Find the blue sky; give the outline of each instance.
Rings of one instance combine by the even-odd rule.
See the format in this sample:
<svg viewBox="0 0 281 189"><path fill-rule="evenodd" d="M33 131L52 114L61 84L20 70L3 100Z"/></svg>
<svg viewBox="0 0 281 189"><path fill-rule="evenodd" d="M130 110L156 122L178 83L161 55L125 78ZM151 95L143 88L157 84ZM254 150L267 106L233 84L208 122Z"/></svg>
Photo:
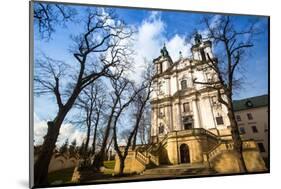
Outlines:
<svg viewBox="0 0 281 189"><path fill-rule="evenodd" d="M190 56L190 49L191 45L185 43L186 37L196 29L199 31L204 31L204 27L199 22L205 14L201 13L168 11L156 11L140 9L136 9L116 8L116 14L128 24L135 28L137 32L136 36L136 48L138 52L136 59L137 64L145 57L150 61L160 55L160 48L166 43L167 48L174 61L178 58L178 52L182 51L184 56ZM250 19L259 19L260 27L264 28L264 32L258 36L251 51L251 56L243 62L245 79L243 89L234 95L234 99L238 99L243 98L260 95L268 93L268 43L267 18L263 17L243 16L235 16L235 23L242 29ZM67 28L63 27L56 27L56 31L52 35L52 39L48 41L42 40L38 38L38 34L35 25L35 60L42 52L55 59L62 60L72 64L77 64L69 50L72 43L70 39L70 34L78 34L81 30L83 26L80 21L77 23L71 23L67 24ZM52 119L56 112L56 107L52 97L46 96L35 97L35 113L39 121ZM72 6L78 10L78 19L84 11L86 7ZM136 70L141 69L136 65Z"/></svg>

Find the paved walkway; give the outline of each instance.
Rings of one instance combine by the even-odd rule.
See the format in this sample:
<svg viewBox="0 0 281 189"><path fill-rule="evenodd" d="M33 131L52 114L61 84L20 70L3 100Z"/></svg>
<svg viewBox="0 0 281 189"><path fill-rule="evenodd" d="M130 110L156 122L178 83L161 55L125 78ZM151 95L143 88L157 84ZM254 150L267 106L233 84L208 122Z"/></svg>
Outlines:
<svg viewBox="0 0 281 189"><path fill-rule="evenodd" d="M151 169L147 169L144 173L137 175L132 175L123 177L119 177L115 176L105 178L91 179L82 182L91 183L102 183L121 182L131 181L144 180L167 179L179 178L183 178L201 176L205 176L212 175L216 174L216 173L209 171L204 165L200 164L193 164L195 165L187 164L182 164L178 165L163 165L159 167Z"/></svg>

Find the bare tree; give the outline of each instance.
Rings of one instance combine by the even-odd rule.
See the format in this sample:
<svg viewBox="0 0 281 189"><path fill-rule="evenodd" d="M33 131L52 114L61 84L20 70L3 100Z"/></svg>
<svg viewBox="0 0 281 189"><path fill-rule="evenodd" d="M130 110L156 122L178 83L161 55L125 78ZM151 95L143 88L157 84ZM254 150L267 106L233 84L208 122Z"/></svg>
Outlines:
<svg viewBox="0 0 281 189"><path fill-rule="evenodd" d="M40 34L40 37L48 40L50 39L53 32L55 32L55 28L59 25L61 25L65 26L66 23L73 20L76 15L77 14L75 9L70 6L51 3L34 2L34 8L33 12L34 18L34 22L38 29L38 33Z"/></svg>
<svg viewBox="0 0 281 189"><path fill-rule="evenodd" d="M113 90L112 94L110 94L111 100L111 104L110 111L107 117L107 123L105 128L103 140L100 151L99 151L94 160L92 167L93 169L98 170L103 165L103 161L105 156L106 150L107 144L108 146L109 140L110 132L113 126L114 122L116 118L116 111L118 108L119 103L120 99L125 92L128 91L128 88L132 88L132 83L128 80L123 78L121 73L118 78L111 80L111 83ZM131 100L126 106L128 106L132 99ZM123 73L123 71L120 72Z"/></svg>
<svg viewBox="0 0 281 189"><path fill-rule="evenodd" d="M203 21L206 27L207 31L207 38L213 41L213 42L217 47L220 46L222 50L220 51L221 55L219 58L219 62L217 59L211 58L209 54L207 54L208 60L206 63L207 66L216 73L213 77L208 78L207 82L201 81L194 81L195 83L200 84L206 85L209 89L217 91L218 97L218 101L226 107L228 111L228 117L230 121L231 131L235 150L236 150L240 160L240 164L239 164L241 172L246 172L247 170L243 156L242 151L242 143L234 113L232 100L233 92L239 81L235 74L238 67L243 61L247 56L250 48L253 47L253 37L259 33L256 26L256 22L250 22L243 29L239 30L232 18L228 16L220 16L215 22L211 22L212 17L205 17ZM202 37L197 34L197 38L202 39Z"/></svg>
<svg viewBox="0 0 281 189"><path fill-rule="evenodd" d="M136 132L136 129L133 129L130 133L127 144L124 150L124 152L121 151L118 145L117 126L118 121L120 117L124 111L133 101L136 96L137 96L138 92L135 91L134 94L129 96L127 94L127 99L125 96L125 100L123 99L125 95L124 96L124 91L126 90L122 90L123 92L115 96L115 100L116 100L118 105L115 111L113 125L112 123L113 131L114 148L120 160L120 175L123 175L124 166L124 162L126 157L128 153L128 150L131 144L131 141L135 132ZM128 92L130 89L130 87L128 88L125 87L128 86L129 82L129 80L125 79L122 81L118 81L119 84L115 86L115 91L117 91L123 88L127 90Z"/></svg>
<svg viewBox="0 0 281 189"><path fill-rule="evenodd" d="M51 94L55 97L58 110L53 120L47 121L48 129L42 146L42 150L34 166L35 177L34 181L36 186L44 185L48 184L47 176L48 172L48 167L59 133L62 124L66 116L73 106L81 91L86 87L100 78L103 77L113 78L119 75L119 69L126 69L128 61L124 61L124 57L127 52L127 46L122 42L129 39L132 34L131 30L121 21L118 20L111 12L105 13L99 9L92 9L88 11L85 21L85 28L84 32L74 38L73 53L74 60L78 61L78 66L72 70L77 71L69 76L69 72L66 71L66 67L74 64L68 63L68 64L48 58L35 62L35 93L40 94ZM69 84L67 89L68 93L64 92L65 82L68 82ZM63 80L63 76L65 76L68 75L68 80ZM108 58L108 54L112 54L110 58Z"/></svg>
<svg viewBox="0 0 281 189"><path fill-rule="evenodd" d="M106 96L102 81L100 80L96 80L98 81L92 83L83 90L80 94L75 103L75 107L77 108L79 112L77 116L74 116L74 121L71 123L77 124L82 126L86 126L86 139L83 153L83 157L84 159L88 159L90 154L92 154L95 149L96 135L97 129L105 103ZM89 149L89 145L91 133L93 135L92 152L90 153Z"/></svg>
<svg viewBox="0 0 281 189"><path fill-rule="evenodd" d="M144 145L149 143L150 133L151 121L151 117L150 117L151 112L149 104L145 106L143 114L140 121L138 132L141 145ZM136 145L136 140L134 140L133 145Z"/></svg>
<svg viewBox="0 0 281 189"><path fill-rule="evenodd" d="M132 150L134 150L136 146L138 133L142 133L142 137L141 138L143 142L145 134L144 128L145 130L146 123L144 119L145 112L149 107L149 101L152 90L152 77L154 73L153 65L146 62L145 71L143 72L142 79L142 86L145 90L140 91L137 96L134 102L134 111L135 113L133 114L135 122L135 126L134 127L136 131L135 132L133 138L132 146ZM141 130L138 129L140 128Z"/></svg>
<svg viewBox="0 0 281 189"><path fill-rule="evenodd" d="M104 114L106 106L106 99L105 92L104 90L100 90L100 95L101 95L97 100L96 98L95 109L94 107L95 111L94 124L93 133L92 150L92 154L93 156L96 152L96 149L98 133L98 127L100 124L102 119L104 118Z"/></svg>
<svg viewBox="0 0 281 189"><path fill-rule="evenodd" d="M151 84L152 86L152 80L153 68L151 64L144 73L143 76L144 80L139 89L135 90L136 91L135 95L130 96L132 97L127 101L122 103L121 98L119 98L119 110L115 117L114 123L113 126L113 131L114 147L120 161L120 170L119 174L122 175L124 174L125 160L128 154L129 150L129 149L132 145L132 150L136 149L135 148L137 135L140 124L141 119L143 116L144 111L146 106L149 101L150 96L152 91ZM119 118L123 111L134 99L136 113L134 114L135 120L134 124L128 136L125 147L121 150L118 144L117 133L117 123Z"/></svg>

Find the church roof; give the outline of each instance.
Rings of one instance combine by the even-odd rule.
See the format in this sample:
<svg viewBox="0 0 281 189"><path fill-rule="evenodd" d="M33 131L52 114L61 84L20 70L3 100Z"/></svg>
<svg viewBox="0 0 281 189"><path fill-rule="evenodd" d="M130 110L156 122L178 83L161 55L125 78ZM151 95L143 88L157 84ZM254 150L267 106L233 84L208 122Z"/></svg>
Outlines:
<svg viewBox="0 0 281 189"><path fill-rule="evenodd" d="M261 107L268 106L268 96L267 94L265 95L257 96L243 99L239 100L235 100L233 101L234 111L238 111L250 109L255 108Z"/></svg>

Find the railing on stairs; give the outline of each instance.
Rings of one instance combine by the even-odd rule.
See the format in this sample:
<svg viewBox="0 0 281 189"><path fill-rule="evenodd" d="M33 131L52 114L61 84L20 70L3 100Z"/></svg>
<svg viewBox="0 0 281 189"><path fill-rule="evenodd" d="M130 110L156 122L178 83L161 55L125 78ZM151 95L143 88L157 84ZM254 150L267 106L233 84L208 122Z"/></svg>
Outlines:
<svg viewBox="0 0 281 189"><path fill-rule="evenodd" d="M224 141L220 142L217 146L207 153L208 155L208 157L209 161L215 157L220 154L224 151L232 150L234 149L234 145L232 141Z"/></svg>
<svg viewBox="0 0 281 189"><path fill-rule="evenodd" d="M136 151L135 156L136 160L137 160L144 165L144 166L149 164L151 162L157 166L161 165L160 164L159 161L159 157L152 154L148 152L145 154L147 155L145 155L139 151Z"/></svg>
<svg viewBox="0 0 281 189"><path fill-rule="evenodd" d="M157 166L161 165L160 164L159 160L159 156L156 156L152 154L149 152L148 153L148 157L151 162Z"/></svg>
<svg viewBox="0 0 281 189"><path fill-rule="evenodd" d="M216 156L224 152L225 151L229 151L234 150L234 142L231 140L225 140L221 141L211 149L203 154L204 160L209 162L213 160ZM254 141L252 140L244 140L242 144L243 146L243 150L252 149L257 149L257 147Z"/></svg>
<svg viewBox="0 0 281 189"><path fill-rule="evenodd" d="M144 165L147 165L149 163L149 159L144 155L140 152L138 151L136 151L135 157L138 161Z"/></svg>

